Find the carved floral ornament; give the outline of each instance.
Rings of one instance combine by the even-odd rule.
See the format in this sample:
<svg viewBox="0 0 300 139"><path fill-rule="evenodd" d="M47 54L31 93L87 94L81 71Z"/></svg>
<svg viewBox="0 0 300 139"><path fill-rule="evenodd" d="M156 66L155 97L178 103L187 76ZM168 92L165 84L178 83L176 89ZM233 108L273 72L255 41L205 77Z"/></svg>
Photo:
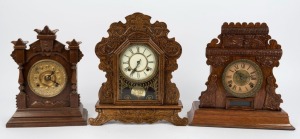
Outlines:
<svg viewBox="0 0 300 139"><path fill-rule="evenodd" d="M126 23L118 22L112 23L109 29L108 28L109 37L102 39L96 46L95 50L97 55L101 62L100 66L99 66L102 70L106 71L110 68L108 63L110 59L111 54L123 43L124 43L127 38L131 39L150 40L154 42L158 47L163 50L168 57L171 57L176 59L180 57L182 50L180 44L176 42L174 38L168 38L167 34L170 32L167 28L167 25L163 22L156 21L155 23L151 24L150 21L151 17L147 15L140 13L135 13L126 17Z"/></svg>

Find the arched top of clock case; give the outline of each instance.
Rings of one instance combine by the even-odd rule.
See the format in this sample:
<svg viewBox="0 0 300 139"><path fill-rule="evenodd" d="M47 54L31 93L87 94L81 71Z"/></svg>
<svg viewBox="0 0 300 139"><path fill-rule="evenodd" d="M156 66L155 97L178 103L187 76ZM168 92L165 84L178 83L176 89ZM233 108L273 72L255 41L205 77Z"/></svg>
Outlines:
<svg viewBox="0 0 300 139"><path fill-rule="evenodd" d="M56 40L56 32L59 30L52 30L47 26L45 26L43 30L35 29L34 31L38 33L37 38L38 40L29 45L29 49L28 50L26 45L28 42L21 39L19 39L16 41L11 41L14 45L14 49L15 49L11 55L16 62L17 64L25 63L29 62L33 57L38 56L48 57L56 55L62 57L66 62L73 63L77 63L82 59L83 55L79 48L79 44L82 42L79 42L74 39L72 41L68 41L67 44L69 44L68 48L64 47L66 46L60 42ZM22 55L24 58L17 58L17 55L20 57L20 55L21 54L16 54L21 52L17 50L24 50L24 55ZM73 51L79 51L75 53L70 52Z"/></svg>
<svg viewBox="0 0 300 139"><path fill-rule="evenodd" d="M182 52L181 47L179 43L175 41L175 38L168 38L169 31L167 27L166 23L157 21L152 24L150 21L151 17L147 15L140 13L135 13L126 17L126 23L122 23L121 21L117 22L111 24L108 32L109 36L107 38L103 38L96 46L95 50L96 54L100 60L100 69L105 71L109 71L109 64L105 61L111 58L112 55L123 43L129 41L127 40L140 41L144 42L146 40L150 40L156 44L164 53L168 58L174 61L179 58ZM171 70L177 69L177 65L176 67Z"/></svg>

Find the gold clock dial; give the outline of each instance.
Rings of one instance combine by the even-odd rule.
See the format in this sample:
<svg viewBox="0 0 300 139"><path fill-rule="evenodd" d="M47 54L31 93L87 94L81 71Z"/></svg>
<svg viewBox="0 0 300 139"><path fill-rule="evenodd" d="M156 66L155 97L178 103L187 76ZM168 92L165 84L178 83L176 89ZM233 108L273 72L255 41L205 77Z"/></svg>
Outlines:
<svg viewBox="0 0 300 139"><path fill-rule="evenodd" d="M67 75L65 70L63 66L59 63L53 60L47 59L43 60L41 60L35 63L30 69L28 75L28 83L31 90L37 95L43 97L53 97L57 95L65 88L67 81Z"/></svg>
<svg viewBox="0 0 300 139"><path fill-rule="evenodd" d="M261 87L262 81L262 72L258 65L255 63L249 60L245 59L241 59L232 62L226 67L223 73L223 77L222 79L223 85L226 91L237 97L249 97L253 96L257 92L258 92Z"/></svg>
<svg viewBox="0 0 300 139"><path fill-rule="evenodd" d="M158 61L155 53L149 46L142 44L136 44L129 46L120 56L120 69L123 75L129 80L135 82L144 82L150 80L155 74L157 70Z"/></svg>

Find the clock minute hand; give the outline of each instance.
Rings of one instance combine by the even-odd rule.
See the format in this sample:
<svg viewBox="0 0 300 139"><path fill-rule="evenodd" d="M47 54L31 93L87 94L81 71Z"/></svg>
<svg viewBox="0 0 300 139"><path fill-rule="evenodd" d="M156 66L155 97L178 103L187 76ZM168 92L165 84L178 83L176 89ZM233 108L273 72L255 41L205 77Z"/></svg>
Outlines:
<svg viewBox="0 0 300 139"><path fill-rule="evenodd" d="M138 62L137 60L137 65L136 66L132 71L130 74L131 75L133 75L136 70L140 64L141 60L141 58Z"/></svg>
<svg viewBox="0 0 300 139"><path fill-rule="evenodd" d="M51 80L54 84L55 83L56 88L58 85L61 85L55 81Z"/></svg>
<svg viewBox="0 0 300 139"><path fill-rule="evenodd" d="M58 86L60 84L58 83L57 82L52 80L53 79L50 79L54 84L55 82L55 86ZM56 73L54 72L56 71L52 70L50 76L49 74L50 77Z"/></svg>

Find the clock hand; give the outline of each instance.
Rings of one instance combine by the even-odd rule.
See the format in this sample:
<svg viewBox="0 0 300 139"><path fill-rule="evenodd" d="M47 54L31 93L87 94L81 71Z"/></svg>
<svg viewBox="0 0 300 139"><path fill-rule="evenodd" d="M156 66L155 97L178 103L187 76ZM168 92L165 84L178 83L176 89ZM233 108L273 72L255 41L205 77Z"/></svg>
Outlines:
<svg viewBox="0 0 300 139"><path fill-rule="evenodd" d="M136 66L132 71L130 74L131 75L133 75L136 70L140 64L141 60L141 58L138 62L137 60L137 65Z"/></svg>
<svg viewBox="0 0 300 139"><path fill-rule="evenodd" d="M55 73L54 69L53 72L52 70L50 76L54 75Z"/></svg>
<svg viewBox="0 0 300 139"><path fill-rule="evenodd" d="M55 81L51 80L49 81L51 81L56 84L55 85L56 87L60 84Z"/></svg>
<svg viewBox="0 0 300 139"><path fill-rule="evenodd" d="M57 81L52 80L51 76L56 73L54 72L56 71L51 71L51 74L46 76L45 75L45 80L48 81L50 81L54 83L56 87L60 84L56 82Z"/></svg>
<svg viewBox="0 0 300 139"><path fill-rule="evenodd" d="M236 73L238 76L237 80L240 81L242 80L242 77L240 72L238 70Z"/></svg>

